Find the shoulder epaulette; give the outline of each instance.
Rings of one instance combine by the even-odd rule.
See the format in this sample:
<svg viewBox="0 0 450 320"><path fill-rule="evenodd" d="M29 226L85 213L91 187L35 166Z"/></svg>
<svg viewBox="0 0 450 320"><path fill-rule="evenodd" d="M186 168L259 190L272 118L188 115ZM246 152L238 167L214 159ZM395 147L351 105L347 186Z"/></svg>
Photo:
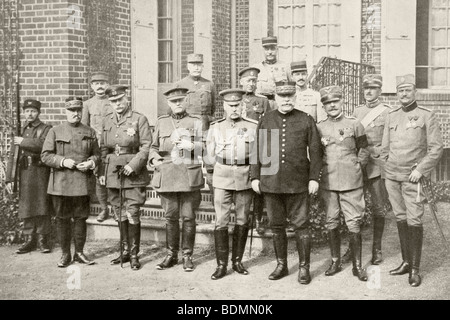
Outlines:
<svg viewBox="0 0 450 320"><path fill-rule="evenodd" d="M110 111L107 113L106 113L105 117L108 116L112 115L114 112L112 110Z"/></svg>
<svg viewBox="0 0 450 320"><path fill-rule="evenodd" d="M255 92L255 96L261 98L267 99L268 100L266 96L256 93Z"/></svg>
<svg viewBox="0 0 450 320"><path fill-rule="evenodd" d="M390 113L388 114L393 113L402 109L402 107L399 107L395 108L389 112Z"/></svg>
<svg viewBox="0 0 450 320"><path fill-rule="evenodd" d="M223 118L218 120L217 120L210 123L211 126L222 122L226 120L227 119Z"/></svg>
<svg viewBox="0 0 450 320"><path fill-rule="evenodd" d="M192 114L188 114L189 117L197 119L201 119L201 116L199 115Z"/></svg>
<svg viewBox="0 0 450 320"><path fill-rule="evenodd" d="M256 120L244 117L243 116L243 120L256 124L258 124L258 120L257 122Z"/></svg>
<svg viewBox="0 0 450 320"><path fill-rule="evenodd" d="M394 108L390 105L383 103L382 105L390 109L392 109Z"/></svg>
<svg viewBox="0 0 450 320"><path fill-rule="evenodd" d="M318 122L317 124L323 123L327 121L329 119L327 118L325 119L324 119Z"/></svg>
<svg viewBox="0 0 450 320"><path fill-rule="evenodd" d="M348 119L357 120L358 120L356 117L350 116L345 115L344 117Z"/></svg>
<svg viewBox="0 0 450 320"><path fill-rule="evenodd" d="M418 108L429 112L431 112L433 111L429 109L424 107L418 106Z"/></svg>
<svg viewBox="0 0 450 320"><path fill-rule="evenodd" d="M166 118L169 118L171 116L169 115L162 115L158 117L158 120Z"/></svg>

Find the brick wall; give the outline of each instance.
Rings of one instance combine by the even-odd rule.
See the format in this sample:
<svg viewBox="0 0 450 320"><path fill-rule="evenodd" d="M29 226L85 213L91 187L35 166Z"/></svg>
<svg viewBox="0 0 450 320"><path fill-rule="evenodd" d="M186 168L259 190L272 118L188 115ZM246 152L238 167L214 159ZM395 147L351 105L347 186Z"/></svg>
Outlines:
<svg viewBox="0 0 450 320"><path fill-rule="evenodd" d="M267 28L268 32L268 36L272 36L276 35L273 33L277 31L274 30L274 0L268 0L268 24Z"/></svg>
<svg viewBox="0 0 450 320"><path fill-rule="evenodd" d="M194 0L183 0L181 6L181 36L182 34L181 43L181 70L182 74L181 78L186 77L189 73L186 67L187 63L187 55L194 52Z"/></svg>
<svg viewBox="0 0 450 320"><path fill-rule="evenodd" d="M230 87L230 59L231 58L230 51L230 41L231 27L230 23L231 19L231 4L230 0L222 1L224 0L213 0L212 34L212 61L213 65L212 78L216 86L217 93ZM216 117L220 118L223 113L222 101L219 95L217 95L218 97L216 101Z"/></svg>
<svg viewBox="0 0 450 320"><path fill-rule="evenodd" d="M125 85L131 86L131 35L130 4L130 0L115 0L116 6L116 34L117 56L118 68L120 69L119 76L119 83Z"/></svg>
<svg viewBox="0 0 450 320"><path fill-rule="evenodd" d="M237 24L236 28L237 40L236 48L237 54L236 56L237 60L237 83L239 87L239 75L238 77L239 70L249 66L249 0L237 0Z"/></svg>
<svg viewBox="0 0 450 320"><path fill-rule="evenodd" d="M361 37L362 35L361 44L361 62L375 66L377 74L381 72L381 0L362 0L362 24Z"/></svg>

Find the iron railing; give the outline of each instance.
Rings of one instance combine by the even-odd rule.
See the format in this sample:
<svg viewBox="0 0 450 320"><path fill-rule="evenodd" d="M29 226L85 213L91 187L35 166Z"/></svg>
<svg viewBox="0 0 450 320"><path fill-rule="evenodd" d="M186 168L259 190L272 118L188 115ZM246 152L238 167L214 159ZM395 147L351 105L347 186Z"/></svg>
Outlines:
<svg viewBox="0 0 450 320"><path fill-rule="evenodd" d="M362 83L364 76L375 72L375 67L370 65L352 62L328 57L322 57L317 65L315 66L308 79L309 85L315 90L319 91L321 88L333 85L339 86L343 89L344 97L344 111L346 115L351 115L356 107L364 103L364 96Z"/></svg>

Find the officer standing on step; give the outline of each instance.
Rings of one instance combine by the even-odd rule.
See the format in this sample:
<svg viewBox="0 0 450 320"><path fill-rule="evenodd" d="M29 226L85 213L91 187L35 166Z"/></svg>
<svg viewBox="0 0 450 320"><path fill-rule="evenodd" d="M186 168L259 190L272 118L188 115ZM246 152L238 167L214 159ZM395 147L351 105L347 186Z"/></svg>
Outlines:
<svg viewBox="0 0 450 320"><path fill-rule="evenodd" d="M152 186L161 198L161 204L165 212L166 224L166 242L168 253L164 260L156 266L159 271L175 266L178 262L178 254L180 243L180 216L182 220L182 241L183 269L187 272L194 271L194 265L192 259L194 248L196 232L196 213L201 201L201 190L204 186L204 179L201 164L198 159L203 155L202 128L200 116L190 115L186 112L186 105L183 103L189 89L176 87L164 93L171 111L170 115L161 116L158 120L153 137L153 142L151 147L148 165L154 168L154 174L152 182Z"/></svg>
<svg viewBox="0 0 450 320"><path fill-rule="evenodd" d="M239 274L248 275L247 271L242 264L242 260L245 249L249 228L249 215L253 194L250 177L250 163L252 158L252 152L256 151L256 132L257 122L251 119L241 117L243 107L241 103L245 91L238 89L229 89L221 92L226 118L213 123L210 129L207 140L207 156L205 160L207 166L208 180L212 181L214 189L214 206L216 214L216 221L214 234L216 255L218 267L210 278L217 280L223 278L227 272L229 249L229 235L228 226L230 222L231 209L234 202L236 218L232 242L232 269Z"/></svg>
<svg viewBox="0 0 450 320"><path fill-rule="evenodd" d="M133 110L128 100L126 86L114 85L106 91L113 111L105 116L102 126L101 146L102 164L100 182L108 187L108 197L115 210L115 218L118 223L122 238L124 251L122 262L130 262L131 270L139 270L141 266L138 257L140 246L141 230L140 209L146 202L146 189L150 179L146 166L148 159L149 151L152 140L149 123L145 116ZM110 262L112 264L120 264L120 256Z"/></svg>
<svg viewBox="0 0 450 320"><path fill-rule="evenodd" d="M387 117L383 135L381 159L385 162L386 186L396 219L399 236L403 263L397 268L389 272L393 275L401 275L409 273L409 284L413 287L419 287L422 281L419 271L422 251L423 233L423 221L425 196L422 188L421 179L430 177L432 171L438 163L443 153L443 143L437 116L433 111L419 106L416 100L416 87L414 74L397 77L397 96L402 106L390 112Z"/></svg>
<svg viewBox="0 0 450 320"><path fill-rule="evenodd" d="M264 194L269 222L273 235L273 241L277 262L277 266L273 273L269 275L269 280L278 280L288 275L289 271L287 261L287 235L286 231L287 219L289 219L294 228L296 241L299 257L299 267L298 282L305 285L311 283L310 267L311 236L309 230L309 210L310 196L317 194L319 186L319 176L322 165L322 150L318 131L314 119L306 113L294 109L296 96L295 82L277 82L276 87L276 102L278 109L270 112L263 117L258 126L258 160L256 164L252 164L251 172L252 186L254 191L259 194Z"/></svg>
<svg viewBox="0 0 450 320"><path fill-rule="evenodd" d="M24 254L34 250L38 242L41 253L50 253L50 248L48 242L48 236L51 231L51 226L52 206L50 197L47 193L50 169L42 163L40 156L43 144L51 126L44 123L38 118L41 112L41 102L34 100L26 100L23 105L23 110L26 122L26 126L22 129L22 137L14 137L14 145L20 149L18 174L20 187L19 192L19 218L23 220L23 232L26 237L26 242L15 252L18 254ZM6 187L11 194L11 188L12 172L14 157L12 152L8 162L8 168L6 178Z"/></svg>
<svg viewBox="0 0 450 320"><path fill-rule="evenodd" d="M71 248L72 231L71 220L73 219L75 250L73 261L90 265L95 264L85 256L83 252L87 234L87 226L86 221L90 213L89 203L90 199L89 194L94 177L93 172L98 164L100 156L98 143L95 130L80 123L83 105L81 98L68 98L65 103L67 122L50 129L43 146L41 158L46 165L52 168L48 186L48 192L51 196L54 210L56 215L59 240L62 251L62 257L57 267L65 268L72 262L70 246Z"/></svg>

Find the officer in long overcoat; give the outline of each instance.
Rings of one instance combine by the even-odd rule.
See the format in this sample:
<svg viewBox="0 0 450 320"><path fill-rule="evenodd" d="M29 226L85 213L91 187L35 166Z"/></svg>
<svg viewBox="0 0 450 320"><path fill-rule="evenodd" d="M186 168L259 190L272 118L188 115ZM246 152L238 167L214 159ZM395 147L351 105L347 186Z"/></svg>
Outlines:
<svg viewBox="0 0 450 320"><path fill-rule="evenodd" d="M166 242L168 253L164 260L156 266L159 271L172 267L178 263L178 253L180 245L180 217L182 221L181 242L182 246L183 266L184 270L188 272L195 270L192 258L194 248L196 231L196 213L201 201L201 190L204 185L202 166L199 160L203 153L201 120L200 116L191 115L186 112L186 105L183 103L189 89L177 87L164 92L172 114L161 116L158 120L155 130L149 158L149 166L154 168L154 174L151 186L157 191L161 199L161 204L165 212L166 224Z"/></svg>
<svg viewBox="0 0 450 320"><path fill-rule="evenodd" d="M129 262L132 270L139 270L141 266L138 257L140 246L141 230L140 209L146 202L146 188L150 181L149 173L146 167L152 138L149 123L145 116L131 109L127 94L128 87L120 85L113 85L107 91L111 106L115 110L106 115L102 124L103 130L100 143L102 163L100 182L106 185L108 192L108 199L115 210L115 218L118 223L122 238L123 253L122 262ZM110 264L119 264L121 258L119 256L112 260Z"/></svg>
<svg viewBox="0 0 450 320"><path fill-rule="evenodd" d="M298 281L302 284L309 284L311 280L310 269L311 236L308 228L309 224L309 206L310 196L318 192L320 170L322 166L322 150L318 131L314 119L304 112L294 109L295 103L295 82L277 82L276 87L276 103L278 110L271 111L262 118L258 127L258 162L252 166L251 171L252 187L255 192L264 194L269 221L273 234L273 240L277 263L277 267L269 277L270 280L278 280L288 275L287 254L287 219L289 219L294 228L296 241L299 257L299 268Z"/></svg>
<svg viewBox="0 0 450 320"><path fill-rule="evenodd" d="M43 144L51 126L44 123L38 118L41 112L41 102L34 100L26 100L23 105L23 110L26 122L21 137L14 137L14 143L15 147L20 148L19 155L18 181L20 186L19 191L19 218L24 220L24 225L23 232L26 238L25 242L15 253L20 254L27 253L35 249L37 240L42 253L50 253L50 248L48 242L48 236L51 231L51 217L53 212L50 198L47 193L48 182L50 173L50 169L42 163L40 156ZM7 189L11 189L12 171L14 158L12 153L8 162L6 179Z"/></svg>
<svg viewBox="0 0 450 320"><path fill-rule="evenodd" d="M73 261L90 265L95 263L85 256L83 252L87 234L87 226L86 221L90 213L89 196L94 177L93 172L99 161L99 148L95 130L80 123L83 105L81 98L67 98L65 104L67 121L60 125L50 129L43 146L41 158L46 165L52 168L47 191L51 195L53 206L57 220L57 226L62 255L58 267L67 267L71 262L72 218L73 222L75 249Z"/></svg>

